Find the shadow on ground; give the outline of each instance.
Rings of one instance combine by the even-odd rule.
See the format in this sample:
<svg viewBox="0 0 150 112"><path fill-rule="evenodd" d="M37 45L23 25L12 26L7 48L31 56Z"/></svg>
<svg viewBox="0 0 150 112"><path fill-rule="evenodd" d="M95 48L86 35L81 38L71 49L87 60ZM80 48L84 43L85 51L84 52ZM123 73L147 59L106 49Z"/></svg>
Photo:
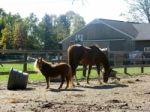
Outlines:
<svg viewBox="0 0 150 112"><path fill-rule="evenodd" d="M110 89L117 88L122 87L120 88L127 87L128 87L128 85L122 84L104 84L106 85L93 86L88 85L90 86L87 85L83 87L85 88L98 89Z"/></svg>

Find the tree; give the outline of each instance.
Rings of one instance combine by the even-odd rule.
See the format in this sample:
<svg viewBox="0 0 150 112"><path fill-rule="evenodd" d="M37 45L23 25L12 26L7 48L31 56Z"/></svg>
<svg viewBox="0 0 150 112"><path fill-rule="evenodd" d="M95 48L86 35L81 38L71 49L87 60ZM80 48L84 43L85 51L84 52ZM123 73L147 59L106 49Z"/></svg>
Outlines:
<svg viewBox="0 0 150 112"><path fill-rule="evenodd" d="M69 19L70 23L70 35L76 32L80 29L85 26L85 22L83 17L82 17L78 14L77 14L72 11L70 11L66 13L66 15Z"/></svg>
<svg viewBox="0 0 150 112"><path fill-rule="evenodd" d="M56 28L57 38L59 41L62 40L68 36L69 36L70 32L70 20L69 19L66 15L62 14L64 15L60 15L57 19L57 24Z"/></svg>
<svg viewBox="0 0 150 112"><path fill-rule="evenodd" d="M6 15L5 11L1 8L0 9L0 39L2 36L1 30L4 28L4 18Z"/></svg>
<svg viewBox="0 0 150 112"><path fill-rule="evenodd" d="M129 21L140 22L146 22L150 23L150 0L125 0L129 6L129 10L128 12L124 14L123 13L120 15L127 17L127 18Z"/></svg>
<svg viewBox="0 0 150 112"><path fill-rule="evenodd" d="M84 17L82 17L78 14L76 14L76 13L72 11L68 11L66 14L62 15L60 15L57 19L57 27L56 29L57 33L57 37L59 41L64 39L75 32L82 28L84 25L85 27L85 22L83 18Z"/></svg>
<svg viewBox="0 0 150 112"><path fill-rule="evenodd" d="M55 41L56 41L56 39L54 33L54 25L53 16L50 16L46 14L43 18L41 22L39 24L40 40L40 44L41 43L43 49L47 50L50 49L55 49L53 48L57 47L57 45Z"/></svg>
<svg viewBox="0 0 150 112"><path fill-rule="evenodd" d="M25 21L27 28L27 47L26 45L27 49L40 49L39 37L38 22L38 18L36 16L36 14L35 16L32 12L29 16L29 17L26 18Z"/></svg>
<svg viewBox="0 0 150 112"><path fill-rule="evenodd" d="M17 49L26 49L27 41L27 35L26 24L25 26L24 22L19 22L15 24L15 26L13 35L14 39L14 48Z"/></svg>
<svg viewBox="0 0 150 112"><path fill-rule="evenodd" d="M13 15L10 13L8 14L6 14L1 17L1 21L3 28L1 30L1 47L5 49L9 49L13 48L14 39L13 36L14 27L16 22L22 21L21 17L19 17L21 16L17 14Z"/></svg>
<svg viewBox="0 0 150 112"><path fill-rule="evenodd" d="M2 31L2 38L1 41L3 50L4 49L12 49L13 47L13 36L11 27L8 25L6 25L4 29Z"/></svg>

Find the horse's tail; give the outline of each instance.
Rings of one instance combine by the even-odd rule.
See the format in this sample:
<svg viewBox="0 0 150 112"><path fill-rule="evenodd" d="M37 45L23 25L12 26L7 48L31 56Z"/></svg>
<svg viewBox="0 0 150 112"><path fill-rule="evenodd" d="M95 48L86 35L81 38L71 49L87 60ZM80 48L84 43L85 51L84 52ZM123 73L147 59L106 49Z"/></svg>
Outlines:
<svg viewBox="0 0 150 112"><path fill-rule="evenodd" d="M72 69L70 65L68 64L69 67L68 74L70 77L73 77Z"/></svg>
<svg viewBox="0 0 150 112"><path fill-rule="evenodd" d="M69 85L70 83L72 87L73 85L73 74L71 66L69 64L69 72L68 73L69 77L70 81L69 79Z"/></svg>

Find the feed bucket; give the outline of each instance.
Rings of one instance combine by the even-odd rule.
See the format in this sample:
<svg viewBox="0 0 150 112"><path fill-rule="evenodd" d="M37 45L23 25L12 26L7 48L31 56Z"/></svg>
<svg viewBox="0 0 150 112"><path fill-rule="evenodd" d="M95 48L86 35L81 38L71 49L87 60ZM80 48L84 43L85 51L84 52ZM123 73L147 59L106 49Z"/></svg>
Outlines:
<svg viewBox="0 0 150 112"><path fill-rule="evenodd" d="M28 73L27 73L20 71L16 70L12 68L9 73L9 77L8 82L7 89L11 90L22 89L26 89L27 84L28 80Z"/></svg>

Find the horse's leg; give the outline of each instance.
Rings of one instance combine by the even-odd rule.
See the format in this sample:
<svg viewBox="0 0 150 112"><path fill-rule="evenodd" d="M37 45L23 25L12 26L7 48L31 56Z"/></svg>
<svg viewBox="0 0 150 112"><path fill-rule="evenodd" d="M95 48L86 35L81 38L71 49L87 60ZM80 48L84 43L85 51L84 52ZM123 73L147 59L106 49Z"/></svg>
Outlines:
<svg viewBox="0 0 150 112"><path fill-rule="evenodd" d="M83 76L86 77L86 72L87 66L85 65L83 65Z"/></svg>
<svg viewBox="0 0 150 112"><path fill-rule="evenodd" d="M99 84L102 84L100 77L100 72L101 68L99 64L96 64L96 67L98 75Z"/></svg>
<svg viewBox="0 0 150 112"><path fill-rule="evenodd" d="M70 81L70 77L68 76L66 76L66 88L64 89L68 89Z"/></svg>
<svg viewBox="0 0 150 112"><path fill-rule="evenodd" d="M89 65L88 73L87 80L87 84L89 84L89 78L91 71L92 65Z"/></svg>
<svg viewBox="0 0 150 112"><path fill-rule="evenodd" d="M50 88L49 87L50 77L45 76L47 85L46 89Z"/></svg>
<svg viewBox="0 0 150 112"><path fill-rule="evenodd" d="M80 84L77 79L76 73L76 69L78 64L76 66L72 67L72 71L73 75L74 76L77 83L77 85L81 85ZM73 85L74 85L74 84L73 83Z"/></svg>
<svg viewBox="0 0 150 112"><path fill-rule="evenodd" d="M61 83L58 89L62 88L63 84L65 80L64 76L62 74L61 76Z"/></svg>
<svg viewBox="0 0 150 112"><path fill-rule="evenodd" d="M77 85L81 85L80 84L78 81L76 74L76 71L74 77L75 75L75 78Z"/></svg>

